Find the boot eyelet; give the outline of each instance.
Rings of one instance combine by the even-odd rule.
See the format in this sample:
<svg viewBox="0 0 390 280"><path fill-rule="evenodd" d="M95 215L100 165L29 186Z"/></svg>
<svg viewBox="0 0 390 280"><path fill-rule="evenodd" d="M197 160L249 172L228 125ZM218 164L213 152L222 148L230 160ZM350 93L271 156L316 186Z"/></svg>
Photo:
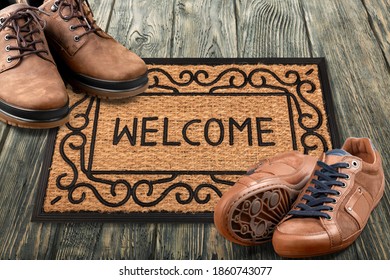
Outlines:
<svg viewBox="0 0 390 280"><path fill-rule="evenodd" d="M4 38L7 42L8 41L10 40L9 36L11 35L7 34L6 34Z"/></svg>
<svg viewBox="0 0 390 280"><path fill-rule="evenodd" d="M353 162L352 160L352 165L355 169L356 168L360 165L359 164L358 162L354 160Z"/></svg>
<svg viewBox="0 0 390 280"><path fill-rule="evenodd" d="M74 40L75 42L79 42L80 41L80 37L78 36L74 36Z"/></svg>
<svg viewBox="0 0 390 280"><path fill-rule="evenodd" d="M75 28L72 24L69 28L70 31L74 31L75 29Z"/></svg>
<svg viewBox="0 0 390 280"><path fill-rule="evenodd" d="M6 63L11 63L13 59L12 58L11 56L8 56L6 60L8 62Z"/></svg>
<svg viewBox="0 0 390 280"><path fill-rule="evenodd" d="M331 219L332 221L332 217L330 216L326 217L326 219L330 221Z"/></svg>
<svg viewBox="0 0 390 280"><path fill-rule="evenodd" d="M345 185L347 184L343 182L341 186L342 188L346 188L347 185Z"/></svg>
<svg viewBox="0 0 390 280"><path fill-rule="evenodd" d="M9 52L11 47L12 46L8 45L5 47L5 51L8 52Z"/></svg>
<svg viewBox="0 0 390 280"><path fill-rule="evenodd" d="M348 174L345 175L348 176L344 179L349 180L350 180L350 175Z"/></svg>

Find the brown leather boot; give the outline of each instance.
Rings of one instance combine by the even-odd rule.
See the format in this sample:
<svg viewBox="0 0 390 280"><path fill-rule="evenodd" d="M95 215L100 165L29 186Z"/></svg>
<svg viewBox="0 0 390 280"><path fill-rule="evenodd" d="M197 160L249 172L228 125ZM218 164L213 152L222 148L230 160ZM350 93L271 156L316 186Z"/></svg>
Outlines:
<svg viewBox="0 0 390 280"><path fill-rule="evenodd" d="M273 240L274 249L280 256L294 258L301 258L333 253L344 249L353 243L361 233L367 222L370 214L379 202L384 192L384 174L379 153L374 148L368 138L348 138L341 150L334 150L326 153L316 168L313 178L303 190L293 208L277 227L274 233Z"/></svg>
<svg viewBox="0 0 390 280"><path fill-rule="evenodd" d="M133 96L141 93L147 89L148 83L147 67L143 60L120 44L100 29L93 18L93 14L87 1L83 0L47 0L39 7L51 15L43 17L47 22L47 27L45 32L54 56L62 74L74 88L81 89L91 95L103 98L123 98Z"/></svg>
<svg viewBox="0 0 390 280"><path fill-rule="evenodd" d="M37 14L37 9L24 4L14 4L0 11L0 120L15 126L34 128L50 128L62 125L68 121L68 96L63 82L48 48L43 29L44 23Z"/></svg>
<svg viewBox="0 0 390 280"><path fill-rule="evenodd" d="M246 175L239 179L237 183L228 191L222 197L216 206L214 214L214 222L218 230L224 237L233 242L243 245L257 245L271 240L274 229L281 219L287 214L296 198L309 179L317 161L314 157L295 151L281 154L272 158L261 161L257 166L248 171Z"/></svg>

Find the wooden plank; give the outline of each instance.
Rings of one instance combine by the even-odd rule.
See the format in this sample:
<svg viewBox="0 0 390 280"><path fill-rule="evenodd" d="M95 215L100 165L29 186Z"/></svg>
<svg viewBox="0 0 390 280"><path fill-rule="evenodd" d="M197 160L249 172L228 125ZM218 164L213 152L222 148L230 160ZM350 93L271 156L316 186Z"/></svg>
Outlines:
<svg viewBox="0 0 390 280"><path fill-rule="evenodd" d="M104 30L107 30L111 16L111 12L114 4L114 0L91 0L89 2L94 15L95 21L96 19L98 26Z"/></svg>
<svg viewBox="0 0 390 280"><path fill-rule="evenodd" d="M203 0L199 1L185 0L180 0L175 3L174 24L174 32L173 37L172 56L177 57L237 57L237 41L235 15L235 7L233 1L214 0Z"/></svg>
<svg viewBox="0 0 390 280"><path fill-rule="evenodd" d="M30 223L33 207L35 203L36 191L37 186L44 153L47 135L47 131L43 130L31 130L15 128L11 128L8 136L4 144L3 151L0 156L0 203L2 211L0 211L0 222L1 226L0 237L0 259L21 259L50 258L52 250L52 244L57 226L53 224L41 225L43 224Z"/></svg>
<svg viewBox="0 0 390 280"><path fill-rule="evenodd" d="M153 259L154 255L156 239L156 226L152 224L125 224L96 223L92 224L71 224L61 225L55 258L60 259ZM102 1L90 1L95 13L95 17L100 22L107 22L108 32L115 38L138 54L148 54L153 57L163 57L169 54L171 31L171 22L173 7L171 1L135 1L116 1L112 8L112 14L110 10L111 5ZM163 5L167 9L160 9ZM111 16L109 21L107 15Z"/></svg>
<svg viewBox="0 0 390 280"><path fill-rule="evenodd" d="M216 0L218 1L204 0L200 1L180 0L175 2L174 10L173 35L173 42L170 54L173 57L237 57L237 52L235 16L235 10L234 3L230 1ZM213 259L226 258L230 253L225 246L224 240L217 232L213 224L161 224L157 225L156 259Z"/></svg>
<svg viewBox="0 0 390 280"><path fill-rule="evenodd" d="M142 57L169 57L171 45L173 13L173 1L165 0L148 0L116 1L114 6L108 32L111 35L121 43L137 54Z"/></svg>
<svg viewBox="0 0 390 280"><path fill-rule="evenodd" d="M390 68L390 21L388 20L390 12L390 0L376 1L371 1L363 0L363 3L366 8L368 13L369 21L380 46Z"/></svg>
<svg viewBox="0 0 390 280"><path fill-rule="evenodd" d="M102 235L103 229L106 225L98 223L92 223L76 224L68 223L59 225L58 235L56 239L55 247L55 251L53 254L53 259L94 259L95 249L101 241L105 239ZM107 30L111 15L112 8L114 4L114 0L105 1L99 0L89 1L96 20L98 24L103 30ZM101 258L99 250L97 258Z"/></svg>
<svg viewBox="0 0 390 280"><path fill-rule="evenodd" d="M239 0L235 1L236 8L237 30L238 57L309 57L311 56L305 23L300 6L299 1L274 1ZM225 250L221 250L213 256L219 259L280 259L275 253L270 242L259 246L249 247L245 247L234 244L224 239L218 234L210 234L210 241L215 238L219 248L229 248Z"/></svg>
<svg viewBox="0 0 390 280"><path fill-rule="evenodd" d="M240 57L310 57L310 49L305 26L305 22L302 16L299 0L287 1L278 1L236 0L237 19L238 53Z"/></svg>
<svg viewBox="0 0 390 280"><path fill-rule="evenodd" d="M4 144L8 135L9 127L9 126L2 122L0 122L0 155L3 149Z"/></svg>
<svg viewBox="0 0 390 280"><path fill-rule="evenodd" d="M390 156L388 145L389 133L389 100L388 96L389 80L387 39L389 35L389 19L385 16L389 1L361 1L313 0L278 1L236 0L233 5L227 1L202 1L201 5L193 1L156 1L89 0L99 24L129 48L144 57L195 56L204 57L221 56L262 57L325 56L328 62L332 90L336 105L336 113L342 138L349 136L367 136L372 137L382 155L387 178L389 178ZM227 241L219 235L213 224L65 224L61 225L53 224L29 223L37 189L37 181L46 143L47 132L13 128L0 124L0 135L0 204L3 209L0 213L0 259L183 259L278 259L269 243L255 247L242 247ZM339 254L325 256L320 259L389 259L390 244L389 229L390 195L387 187L384 198L369 220L369 224L355 244ZM109 11L114 1L113 14ZM38 163L31 168L31 162Z"/></svg>
<svg viewBox="0 0 390 280"><path fill-rule="evenodd" d="M350 0L346 1L302 1L303 8L309 32L313 55L327 57L332 91L336 107L336 118L338 122L340 133L343 139L350 136L371 138L381 153L383 158L385 177L389 179L389 159L390 151L388 147L388 140L390 136L390 101L388 97L388 90L390 86L390 77L387 64L368 20L367 13L361 1ZM390 192L386 187L385 195L370 219L368 227L357 241L348 250L356 250L356 258L363 259L389 259L390 242L388 234L390 227L388 220ZM384 24L388 24L388 19L384 19ZM383 218L388 219L385 224Z"/></svg>

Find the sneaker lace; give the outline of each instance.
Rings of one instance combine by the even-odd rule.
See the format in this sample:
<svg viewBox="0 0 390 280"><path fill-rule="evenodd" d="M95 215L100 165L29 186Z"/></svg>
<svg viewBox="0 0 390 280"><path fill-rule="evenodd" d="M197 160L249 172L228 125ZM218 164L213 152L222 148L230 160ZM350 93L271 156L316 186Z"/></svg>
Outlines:
<svg viewBox="0 0 390 280"><path fill-rule="evenodd" d="M339 178L350 178L347 174L337 172L339 168L349 168L349 163L338 163L331 165L329 165L321 161L316 162L322 169L315 171L316 178L312 179L311 184L314 184L306 189L312 194L305 194L302 199L307 201L304 203L300 203L296 206L297 210L292 210L288 213L293 216L302 217L323 217L329 219L331 219L330 215L325 212L329 211L333 211L333 207L325 204L331 203L335 204L337 202L335 198L329 197L329 195L337 196L341 195L339 191L332 189L332 186L338 186L345 187L345 183L337 180Z"/></svg>
<svg viewBox="0 0 390 280"><path fill-rule="evenodd" d="M66 21L76 18L80 19L82 23L77 25L72 25L70 30L75 30L80 28L84 28L85 32L80 35L75 36L75 41L78 41L87 34L103 30L96 25L96 20L92 20L91 23L88 18L89 14L93 16L92 10L88 1L89 0L56 0L50 10L54 12L58 11L61 18ZM65 14L64 11L67 6L70 10L70 14ZM83 7L84 2L88 8L88 12L86 13Z"/></svg>
<svg viewBox="0 0 390 280"><path fill-rule="evenodd" d="M20 54L16 56L8 56L7 61L10 62L16 59L22 58L28 55L35 54L44 59L47 60L49 59L41 55L43 53L50 54L46 48L39 49L36 44L44 44L43 39L36 40L32 37L36 33L40 34L45 27L46 23L44 20L40 19L36 12L44 13L44 12L34 7L29 7L27 8L22 8L17 10L10 16L6 18L0 19L0 32L7 27L14 31L13 34L7 34L5 38L6 40L15 39L17 40L17 46L13 46L9 45L6 46L6 51L18 50ZM21 24L21 20L25 20L24 24ZM33 28L33 23L36 23L35 28Z"/></svg>

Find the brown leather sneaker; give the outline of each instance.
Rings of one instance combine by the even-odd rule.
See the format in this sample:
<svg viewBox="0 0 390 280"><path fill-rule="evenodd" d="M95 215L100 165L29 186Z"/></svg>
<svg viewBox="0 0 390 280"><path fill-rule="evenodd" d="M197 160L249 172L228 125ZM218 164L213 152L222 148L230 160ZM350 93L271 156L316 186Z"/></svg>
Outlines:
<svg viewBox="0 0 390 280"><path fill-rule="evenodd" d="M103 98L121 98L130 97L144 92L148 86L148 80L147 67L143 60L116 41L104 32L97 25L88 2L83 0L47 0L39 7L51 15L43 17L47 22L46 35L59 68L64 77L71 85L77 89L81 89L91 95Z"/></svg>
<svg viewBox="0 0 390 280"><path fill-rule="evenodd" d="M43 29L44 23L38 16L37 9L24 4L14 4L0 11L0 120L12 125L31 128L50 128L62 125L68 121L68 96L63 82L48 48Z"/></svg>
<svg viewBox="0 0 390 280"><path fill-rule="evenodd" d="M316 158L294 151L281 154L269 159L263 160L255 167L248 171L246 175L240 178L236 184L228 191L224 194L216 206L214 214L214 222L218 230L224 237L233 242L243 245L255 245L270 241L275 227L291 208L292 204L308 180L317 162Z"/></svg>
<svg viewBox="0 0 390 280"><path fill-rule="evenodd" d="M280 256L292 258L301 258L333 253L344 249L353 243L361 233L368 220L370 214L379 202L384 192L384 174L379 153L373 147L369 139L365 138L348 138L341 150L337 149L327 152L317 166L313 178L302 191L293 208L277 227L273 236L273 245L275 250Z"/></svg>

